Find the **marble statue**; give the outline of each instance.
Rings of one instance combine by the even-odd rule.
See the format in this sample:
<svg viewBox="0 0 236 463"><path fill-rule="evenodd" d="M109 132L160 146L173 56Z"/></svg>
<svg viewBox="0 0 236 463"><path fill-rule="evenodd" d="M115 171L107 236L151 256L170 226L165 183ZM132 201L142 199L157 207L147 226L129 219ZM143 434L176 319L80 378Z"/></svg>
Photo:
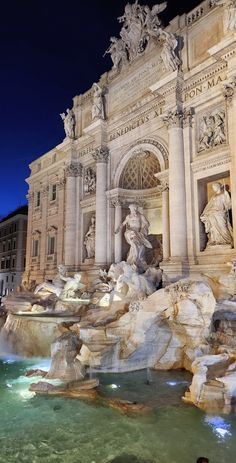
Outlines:
<svg viewBox="0 0 236 463"><path fill-rule="evenodd" d="M96 172L90 167L86 169L84 175L84 193L87 194L95 193L96 191Z"/></svg>
<svg viewBox="0 0 236 463"><path fill-rule="evenodd" d="M66 273L66 267L62 264L58 266L58 273L55 277L52 283L48 282L44 282L38 285L35 290L33 294L37 294L40 292L45 292L51 294L55 294L59 298L60 294L64 287L67 280Z"/></svg>
<svg viewBox="0 0 236 463"><path fill-rule="evenodd" d="M176 37L173 33L167 32L163 29L160 29L159 32L158 39L162 44L161 58L162 60L164 69L168 71L173 71L177 70L181 62L175 51L178 45L178 41Z"/></svg>
<svg viewBox="0 0 236 463"><path fill-rule="evenodd" d="M150 40L150 38L159 39L160 32L163 30L158 14L166 9L167 2L155 5L151 9L146 5L142 6L136 1L132 4L128 3L125 7L124 15L118 18L118 22L122 23L122 28L120 34L121 39L111 38L111 44L105 54L110 52L114 67L117 68L120 64L124 64L128 62L132 62L139 55L144 52ZM172 59L174 54L172 49L174 40L169 38L169 42L164 46L172 51L171 55ZM174 56L174 61L176 61L178 57ZM170 57L168 54L168 58L170 61ZM170 44L171 39L172 43Z"/></svg>
<svg viewBox="0 0 236 463"><path fill-rule="evenodd" d="M202 151L204 150L213 148L226 142L225 123L225 113L222 109L211 113L206 116L204 116L200 122L199 145L198 151Z"/></svg>
<svg viewBox="0 0 236 463"><path fill-rule="evenodd" d="M107 55L105 54L110 54L113 64L113 68L116 69L122 64L126 64L128 62L127 55L127 54L124 43L122 39L118 39L115 37L111 37L110 39L111 43L109 48L108 48L103 56Z"/></svg>
<svg viewBox="0 0 236 463"><path fill-rule="evenodd" d="M74 111L67 108L66 113L61 113L60 115L64 123L64 128L66 136L67 137L74 140L76 138L75 135L75 126L76 124Z"/></svg>
<svg viewBox="0 0 236 463"><path fill-rule="evenodd" d="M63 323L57 326L62 335L55 339L51 346L51 362L50 369L46 376L47 379L57 379L71 381L82 380L85 375L85 369L77 357L80 353L83 344L79 336L79 333L69 328L73 328L73 324L67 323Z"/></svg>
<svg viewBox="0 0 236 463"><path fill-rule="evenodd" d="M214 0L214 5L222 5L226 7L225 24L225 29L229 31L234 31L236 28L236 0Z"/></svg>
<svg viewBox="0 0 236 463"><path fill-rule="evenodd" d="M105 111L103 93L103 89L96 83L94 83L93 86L93 98L92 115L92 119L100 119L105 120Z"/></svg>
<svg viewBox="0 0 236 463"><path fill-rule="evenodd" d="M85 289L85 285L81 282L81 277L82 277L81 273L76 273L75 272L74 277L68 277L66 278L66 282L62 291L60 292L59 297L61 300L65 300L76 299L77 297L77 292L82 290Z"/></svg>
<svg viewBox="0 0 236 463"><path fill-rule="evenodd" d="M162 270L152 267L148 268L145 273L140 274L137 267L134 265L130 265L126 262L122 262L122 269L120 275L118 276L114 290L116 293L120 293L124 295L127 299L132 299L134 300L143 299L149 296L155 292L161 282L162 276Z"/></svg>
<svg viewBox="0 0 236 463"><path fill-rule="evenodd" d="M90 259L91 259L95 257L95 232L96 228L95 223L95 218L93 215L91 218L91 223L87 232L85 235L84 242L85 248L86 246L87 258Z"/></svg>
<svg viewBox="0 0 236 463"><path fill-rule="evenodd" d="M226 189L221 183L213 183L212 188L214 193L205 208L200 217L205 226L205 230L208 237L207 247L211 246L220 245L226 245L233 246L233 236L232 229L229 218L229 211L231 208L231 200L229 192Z"/></svg>
<svg viewBox="0 0 236 463"><path fill-rule="evenodd" d="M127 264L134 264L141 268L146 266L146 264L144 256L145 252L145 248L151 249L152 247L151 243L147 240L149 225L149 223L143 214L138 210L138 206L135 204L129 204L130 213L126 217L124 221L118 228L115 232L115 234L119 233L125 226L126 228L124 235L127 242L130 246L130 249L127 258Z"/></svg>
<svg viewBox="0 0 236 463"><path fill-rule="evenodd" d="M228 263L228 266L230 266L230 272L227 274L220 275L219 280L219 284L222 285L221 292L222 295L223 293L223 298L226 299L231 299L235 300L236 298L236 261L234 258L232 261Z"/></svg>
<svg viewBox="0 0 236 463"><path fill-rule="evenodd" d="M165 10L167 6L167 2L162 2L164 3L158 4L153 6L152 11L148 6L144 6L144 12L146 16L144 22L144 26L146 26L147 31L150 36L157 37L161 24L161 22L158 16L158 14Z"/></svg>

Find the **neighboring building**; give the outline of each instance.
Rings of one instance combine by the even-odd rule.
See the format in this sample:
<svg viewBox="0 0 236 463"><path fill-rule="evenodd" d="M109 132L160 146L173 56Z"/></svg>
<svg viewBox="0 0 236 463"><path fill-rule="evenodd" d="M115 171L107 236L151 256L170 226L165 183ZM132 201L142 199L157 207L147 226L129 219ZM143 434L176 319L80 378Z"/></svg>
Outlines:
<svg viewBox="0 0 236 463"><path fill-rule="evenodd" d="M26 248L27 224L27 220L28 206L21 206L0 221L0 298L8 294L20 285L23 273L25 268Z"/></svg>
<svg viewBox="0 0 236 463"><path fill-rule="evenodd" d="M183 275L226 271L228 261L235 257L236 226L232 227L234 238L232 242L210 242L209 231L204 225L205 216L200 218L213 193L212 183L221 182L221 194L228 190L232 198L232 211L228 209L230 221L236 225L236 91L236 14L231 8L234 2L219 2L206 0L191 12L174 18L166 29L162 27L157 14L165 7L165 2L151 10L136 3L127 6L121 19L124 23L119 40L113 38L109 49L114 65L110 71L102 75L99 82L84 94L74 98L72 110L63 115L66 137L63 142L30 164L31 173L27 181L29 185L29 208L26 277L35 282L53 278L58 264L63 263L70 272L105 267L126 258L127 246L122 232L113 233L127 213L129 203L139 203L150 223L150 234L163 239L163 261L161 266L168 276L174 279ZM93 216L96 216L95 253L93 257L90 228ZM225 213L222 208L222 218L213 227L226 228Z"/></svg>

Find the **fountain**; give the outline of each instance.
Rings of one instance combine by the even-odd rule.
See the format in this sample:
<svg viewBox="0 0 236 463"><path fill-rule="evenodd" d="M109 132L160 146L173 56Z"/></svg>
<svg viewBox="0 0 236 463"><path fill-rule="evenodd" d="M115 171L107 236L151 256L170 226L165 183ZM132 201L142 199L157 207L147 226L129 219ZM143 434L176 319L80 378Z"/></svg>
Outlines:
<svg viewBox="0 0 236 463"><path fill-rule="evenodd" d="M1 338L14 354L20 354L30 358L34 356L47 357L51 354L50 366L46 370L39 367L29 369L26 373L28 383L24 396L35 393L38 398L43 396L73 398L93 401L100 406L118 411L125 415L153 414L155 410L156 392L151 402L145 401L141 390L139 397L130 399L128 395L123 395L115 378L110 387L113 396L104 394L103 387L100 383L100 374L119 375L145 371L141 387L148 387L151 395L156 383L155 371L174 372L174 376L166 381L165 388L178 388L178 371L182 369L193 375L192 382L183 380L178 399L183 398L183 403L192 404L208 413L233 413L236 407L236 375L235 328L236 311L235 292L235 262L231 266L230 273L215 279L206 275L193 279L186 278L160 289L162 273L158 267L148 266L145 261L144 252L147 241L146 234L128 227L126 237L130 250L126 261L111 265L108 271L102 270L91 283L84 284L82 272L69 277L64 266L59 266L57 275L52 283L42 282L33 292L25 289L6 298L2 321ZM131 208L132 221L138 212ZM129 216L124 220L126 225L130 220Z"/></svg>

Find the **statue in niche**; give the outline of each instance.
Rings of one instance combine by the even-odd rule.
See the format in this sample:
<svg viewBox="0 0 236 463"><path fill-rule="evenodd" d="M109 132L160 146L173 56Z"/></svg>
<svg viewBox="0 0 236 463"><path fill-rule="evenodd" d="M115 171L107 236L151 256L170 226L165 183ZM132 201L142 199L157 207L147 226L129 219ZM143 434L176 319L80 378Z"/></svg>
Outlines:
<svg viewBox="0 0 236 463"><path fill-rule="evenodd" d="M225 123L225 113L223 110L213 111L213 112L207 116L203 117L200 123L199 145L198 152L203 151L207 149L211 149L226 142Z"/></svg>
<svg viewBox="0 0 236 463"><path fill-rule="evenodd" d="M173 71L177 70L181 62L175 51L178 45L178 41L176 37L173 33L167 32L163 29L160 29L158 39L162 44L161 58L164 66L164 69L168 71Z"/></svg>
<svg viewBox="0 0 236 463"><path fill-rule="evenodd" d="M214 0L214 5L222 5L226 7L225 24L225 29L229 31L234 31L236 28L236 0Z"/></svg>
<svg viewBox="0 0 236 463"><path fill-rule="evenodd" d="M64 123L64 128L66 136L67 137L74 140L75 138L75 128L76 124L75 115L73 110L68 109L67 108L66 113L61 113L60 115Z"/></svg>
<svg viewBox="0 0 236 463"><path fill-rule="evenodd" d="M96 83L94 83L93 86L93 98L92 115L92 119L100 119L105 120L105 112L103 95L103 91L101 87Z"/></svg>
<svg viewBox="0 0 236 463"><path fill-rule="evenodd" d="M95 193L96 189L96 172L90 167L85 170L84 179L84 193L87 194Z"/></svg>
<svg viewBox="0 0 236 463"><path fill-rule="evenodd" d="M118 228L115 232L115 234L119 233L125 226L126 228L124 235L127 242L130 246L130 249L127 258L127 264L134 264L138 267L145 268L147 264L146 264L144 256L145 254L145 248L151 249L152 247L151 243L147 240L149 226L149 222L141 212L139 212L137 204L129 204L130 213L126 217L124 221Z"/></svg>
<svg viewBox="0 0 236 463"><path fill-rule="evenodd" d="M213 183L212 188L214 193L209 201L200 217L205 226L205 230L208 238L207 248L218 245L227 245L233 247L233 234L232 227L230 221L229 212L231 208L231 199L230 195L225 186L220 183Z"/></svg>
<svg viewBox="0 0 236 463"><path fill-rule="evenodd" d="M87 232L85 235L84 242L85 248L86 246L87 258L89 259L93 259L95 256L95 233L96 229L95 220L95 216L92 216L91 219L91 223Z"/></svg>
<svg viewBox="0 0 236 463"><path fill-rule="evenodd" d="M115 37L111 37L110 39L111 43L110 47L108 48L103 56L107 55L105 54L110 54L113 64L113 68L116 69L118 68L120 64L126 64L128 61L125 46L122 40Z"/></svg>

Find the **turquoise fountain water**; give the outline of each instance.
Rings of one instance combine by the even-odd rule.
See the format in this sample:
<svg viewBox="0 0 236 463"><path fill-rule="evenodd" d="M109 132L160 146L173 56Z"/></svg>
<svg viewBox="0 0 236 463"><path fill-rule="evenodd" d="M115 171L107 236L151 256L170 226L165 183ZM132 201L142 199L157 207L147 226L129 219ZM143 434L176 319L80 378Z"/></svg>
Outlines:
<svg viewBox="0 0 236 463"><path fill-rule="evenodd" d="M100 393L105 396L141 402L153 406L153 411L149 415L128 417L112 409L91 402L51 397L37 397L27 391L32 380L24 376L25 369L33 367L48 368L50 361L24 361L12 358L5 358L0 363L0 462L5 463L21 462L30 463L107 463L113 460L117 463L195 463L197 456L204 455L209 457L211 463L231 463L235 461L236 449L236 416L210 416L193 407L183 404L180 399L191 379L189 374L182 372L148 372L148 386L146 371L124 374L113 374L100 375Z"/></svg>

